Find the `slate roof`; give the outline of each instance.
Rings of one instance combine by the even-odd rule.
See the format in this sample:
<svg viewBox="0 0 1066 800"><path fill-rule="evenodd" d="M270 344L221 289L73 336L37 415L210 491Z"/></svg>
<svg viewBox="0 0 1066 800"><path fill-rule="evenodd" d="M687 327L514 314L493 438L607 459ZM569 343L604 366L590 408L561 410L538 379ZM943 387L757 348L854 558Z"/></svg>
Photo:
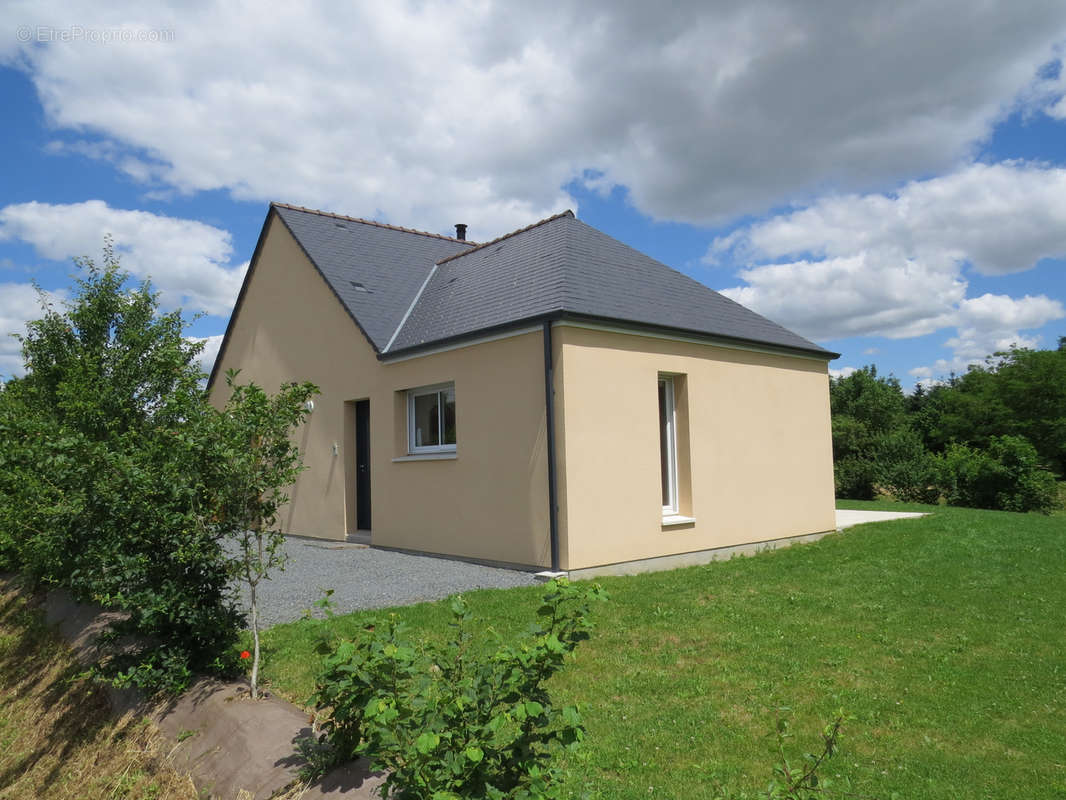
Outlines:
<svg viewBox="0 0 1066 800"><path fill-rule="evenodd" d="M474 243L461 241L447 237L278 203L273 203L273 208L379 353L383 350L437 261L473 247Z"/></svg>
<svg viewBox="0 0 1066 800"><path fill-rule="evenodd" d="M829 358L838 356L742 306L698 282L576 219L570 210L484 244L276 203L273 208L382 358L413 352L438 344L553 318L569 318L773 346Z"/></svg>
<svg viewBox="0 0 1066 800"><path fill-rule="evenodd" d="M389 349L389 354L518 322L553 315L593 318L625 325L635 323L651 327L771 345L834 357L830 352L581 221L568 211L509 235L441 261Z"/></svg>

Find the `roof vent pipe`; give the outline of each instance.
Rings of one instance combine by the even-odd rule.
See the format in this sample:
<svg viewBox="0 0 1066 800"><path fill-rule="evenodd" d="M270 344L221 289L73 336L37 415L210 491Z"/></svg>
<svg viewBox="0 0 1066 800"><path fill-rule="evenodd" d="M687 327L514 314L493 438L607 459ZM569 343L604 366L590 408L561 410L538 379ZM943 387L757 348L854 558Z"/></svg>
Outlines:
<svg viewBox="0 0 1066 800"><path fill-rule="evenodd" d="M456 235L456 239L462 241L466 241L466 235L467 225L460 223L455 225Z"/></svg>

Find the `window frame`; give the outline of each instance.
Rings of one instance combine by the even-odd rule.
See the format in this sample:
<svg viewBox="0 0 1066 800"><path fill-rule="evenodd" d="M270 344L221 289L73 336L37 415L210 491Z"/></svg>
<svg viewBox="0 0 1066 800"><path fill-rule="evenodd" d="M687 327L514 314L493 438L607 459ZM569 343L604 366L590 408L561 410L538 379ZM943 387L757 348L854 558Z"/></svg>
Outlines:
<svg viewBox="0 0 1066 800"><path fill-rule="evenodd" d="M416 445L415 405L417 398L436 394L438 398L437 404L438 416L438 430L439 438L443 441L445 428L444 403L441 399L441 395L450 390L454 399L455 393L455 382L447 382L438 384L423 386L407 390L407 451L409 455L444 453L456 453L457 447L455 443L448 444L442 443L431 445Z"/></svg>
<svg viewBox="0 0 1066 800"><path fill-rule="evenodd" d="M660 473L661 481L665 478L667 485L670 503L662 505L662 514L664 518L679 515L677 418L676 390L674 376L667 374L659 374L657 384L657 405L659 396L658 391L660 386L665 387L665 401L668 412L665 416L659 408ZM665 440L668 452L663 459L662 445ZM666 461L666 475L662 474L663 461Z"/></svg>

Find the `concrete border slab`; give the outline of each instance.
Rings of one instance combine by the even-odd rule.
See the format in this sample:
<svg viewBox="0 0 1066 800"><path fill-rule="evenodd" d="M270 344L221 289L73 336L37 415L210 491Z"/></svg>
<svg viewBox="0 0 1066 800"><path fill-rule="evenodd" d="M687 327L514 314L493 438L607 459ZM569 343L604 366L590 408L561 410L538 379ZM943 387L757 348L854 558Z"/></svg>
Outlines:
<svg viewBox="0 0 1066 800"><path fill-rule="evenodd" d="M922 512L898 512L863 510L853 510L837 509L836 514L837 531L850 527L861 524L927 516L929 514Z"/></svg>

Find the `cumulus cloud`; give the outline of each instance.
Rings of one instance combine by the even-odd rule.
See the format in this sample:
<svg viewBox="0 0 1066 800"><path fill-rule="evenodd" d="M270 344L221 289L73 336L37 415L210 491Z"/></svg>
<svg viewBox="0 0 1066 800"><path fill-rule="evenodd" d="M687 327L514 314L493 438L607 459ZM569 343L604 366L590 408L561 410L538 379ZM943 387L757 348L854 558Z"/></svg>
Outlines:
<svg viewBox="0 0 1066 800"><path fill-rule="evenodd" d="M228 317L238 293L247 264L232 266L229 262L233 251L231 237L227 231L193 220L176 218L139 211L114 209L98 199L74 204L51 204L35 202L8 205L0 210L0 240L18 240L32 245L41 257L59 261L100 252L104 234L112 234L123 267L139 278L150 278L160 297L163 306Z"/></svg>
<svg viewBox="0 0 1066 800"><path fill-rule="evenodd" d="M27 321L42 317L41 301L58 305L66 296L65 292L45 292L42 297L31 283L0 283L0 380L22 374L21 344L13 334L25 335Z"/></svg>
<svg viewBox="0 0 1066 800"><path fill-rule="evenodd" d="M848 366L850 367L835 368L831 367L828 369L829 375L833 378L843 378L848 377L856 372L857 368Z"/></svg>
<svg viewBox="0 0 1066 800"><path fill-rule="evenodd" d="M204 343L204 347L200 354L198 361L199 365L203 372L209 375L217 358L224 335L220 334L206 337L188 337L190 341Z"/></svg>
<svg viewBox="0 0 1066 800"><path fill-rule="evenodd" d="M968 268L995 276L1032 268L1042 259L1066 257L1066 169L1009 162L996 165L974 164L942 177L908 183L896 193L824 197L809 207L769 218L714 240L706 260L750 264L737 274L746 284L725 290L726 295L810 337L820 339L875 335L898 339L926 335L949 327L958 333L944 343L955 355L934 365L939 372L964 369L965 365L1012 344L1031 347L1038 340L1022 334L1066 315L1062 302L1042 294L1018 298L989 293L969 298Z"/></svg>
<svg viewBox="0 0 1066 800"><path fill-rule="evenodd" d="M1039 259L1066 254L1066 169L1016 162L993 164L978 163L934 179L909 182L894 194L834 195L822 198L807 208L778 216L715 241L708 255L712 261L725 253L773 258L804 255L825 259L865 252L883 253L896 261L915 260L926 268L950 273L966 262L982 274L999 275L1030 269Z"/></svg>
<svg viewBox="0 0 1066 800"><path fill-rule="evenodd" d="M903 178L941 171L967 158L993 125L1016 107L1056 109L1063 90L1057 77L1036 77L1066 34L1066 6L1056 0L1030 2L1022 14L1008 4L897 2L874 11L864 4L791 0L681 2L666 12L653 4L570 1L552 7L487 1L327 4L206 3L174 7L119 0L104 7L86 0L17 0L4 8L10 32L19 25L173 31L169 41L99 42L0 43L0 58L29 71L52 126L78 141L57 147L108 160L153 191L226 190L238 199L280 199L439 230L463 220L482 239L574 203L559 187L588 174L598 190L624 185L637 208L656 218L706 224L813 196L826 189L863 192Z"/></svg>

